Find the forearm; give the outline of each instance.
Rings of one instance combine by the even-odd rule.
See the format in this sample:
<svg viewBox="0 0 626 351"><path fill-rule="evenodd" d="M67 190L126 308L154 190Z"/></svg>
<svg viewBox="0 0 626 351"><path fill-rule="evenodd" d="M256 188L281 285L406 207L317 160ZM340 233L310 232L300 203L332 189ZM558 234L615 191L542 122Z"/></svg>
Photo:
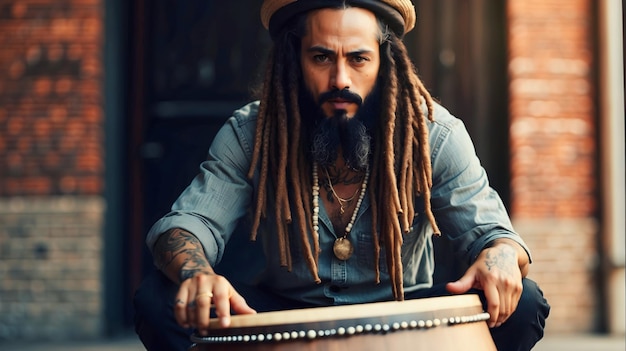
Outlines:
<svg viewBox="0 0 626 351"><path fill-rule="evenodd" d="M213 274L214 272L207 259L200 241L192 234L183 230L178 228L174 228L162 234L156 242L153 251L156 265L169 279L178 284L187 279L199 273Z"/></svg>

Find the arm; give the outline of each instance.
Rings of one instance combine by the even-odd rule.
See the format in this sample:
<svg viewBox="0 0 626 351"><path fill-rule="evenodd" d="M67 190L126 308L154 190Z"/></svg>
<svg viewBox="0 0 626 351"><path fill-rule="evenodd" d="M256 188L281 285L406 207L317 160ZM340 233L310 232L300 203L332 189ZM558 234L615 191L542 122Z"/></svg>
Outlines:
<svg viewBox="0 0 626 351"><path fill-rule="evenodd" d="M490 187L487 176L477 157L471 140L461 121L452 117L446 112L435 116L436 123L431 126L430 142L432 146L433 182L432 199L433 211L443 235L452 243L454 258L467 267L463 276L457 281L446 285L451 293L460 294L472 288L484 290L491 318L489 324L493 327L500 325L513 313L521 297L522 277L527 276L530 260L528 251L522 239L514 230L502 201L496 192Z"/></svg>
<svg viewBox="0 0 626 351"><path fill-rule="evenodd" d="M224 277L216 274L210 265L205 255L199 240L192 234L181 229L175 228L163 233L157 241L153 250L157 267L170 279L181 286L176 297L174 311L177 322L185 328L194 327L198 329L201 334L205 335L209 324L210 311L212 301L215 306L217 315L222 326L227 327L230 323L230 309L237 313L256 313L246 303L242 296L238 294Z"/></svg>
<svg viewBox="0 0 626 351"><path fill-rule="evenodd" d="M200 165L200 172L178 198L172 207L172 211L154 224L148 234L146 242L153 255L155 264L167 277L180 286L175 305L175 317L182 327L197 327L201 334L208 326L209 313L212 301L222 325L229 325L230 307L237 313L250 313L254 312L233 289L229 282L223 277L215 273L212 266L220 262L226 246L240 218L244 216L250 202L253 185L247 177L250 162L249 141L253 136L257 104L250 104L235 113L220 130L214 139L206 160Z"/></svg>
<svg viewBox="0 0 626 351"><path fill-rule="evenodd" d="M201 245L197 238L188 232L181 229L175 228L168 231L160 236L154 247L155 264L169 279L178 284L200 273L207 274L215 274L204 253Z"/></svg>

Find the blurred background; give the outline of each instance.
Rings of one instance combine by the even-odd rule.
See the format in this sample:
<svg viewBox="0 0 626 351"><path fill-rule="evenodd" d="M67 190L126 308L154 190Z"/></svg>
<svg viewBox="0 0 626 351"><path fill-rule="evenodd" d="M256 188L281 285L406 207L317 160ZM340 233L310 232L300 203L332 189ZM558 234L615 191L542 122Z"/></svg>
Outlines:
<svg viewBox="0 0 626 351"><path fill-rule="evenodd" d="M218 128L234 110L252 99L250 91L258 82L270 41L259 20L260 0L0 0L0 341L108 339L132 331L132 295L144 275L153 268L143 240L148 229L163 214L195 174ZM547 335L624 335L625 326L624 239L625 235L624 76L624 3L620 0L414 0L418 15L417 27L405 40L422 79L435 98L466 123L493 186L501 194L515 225L534 253L530 277L539 283L553 308L546 329Z"/></svg>

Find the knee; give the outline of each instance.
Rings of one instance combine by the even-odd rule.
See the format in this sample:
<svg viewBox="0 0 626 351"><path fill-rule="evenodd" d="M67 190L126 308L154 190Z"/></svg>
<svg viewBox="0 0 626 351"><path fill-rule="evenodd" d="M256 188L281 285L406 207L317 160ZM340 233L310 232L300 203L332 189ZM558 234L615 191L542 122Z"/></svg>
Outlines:
<svg viewBox="0 0 626 351"><path fill-rule="evenodd" d="M162 319L167 314L173 314L173 303L177 290L176 285L167 279L162 273L155 271L147 276L142 282L139 287L135 292L133 300L136 318L152 320L156 318Z"/></svg>
<svg viewBox="0 0 626 351"><path fill-rule="evenodd" d="M550 311L550 306L544 296L543 293L539 287L534 281L525 278L523 281L523 290L516 310L510 318L510 322L515 323L521 323L520 326L529 324L538 330L544 331L545 323Z"/></svg>
<svg viewBox="0 0 626 351"><path fill-rule="evenodd" d="M135 324L135 331L146 349L152 351L171 350L188 350L191 343L189 339L192 330L183 328L176 323L173 311L173 301L179 288L160 272L154 272L146 277L136 291L133 301L135 312L134 320Z"/></svg>
<svg viewBox="0 0 626 351"><path fill-rule="evenodd" d="M537 284L533 281L525 278L523 281L523 290L522 295L520 299L520 304L525 311L527 309L532 310L544 317L544 320L548 315L550 310L550 306L544 296L542 291Z"/></svg>

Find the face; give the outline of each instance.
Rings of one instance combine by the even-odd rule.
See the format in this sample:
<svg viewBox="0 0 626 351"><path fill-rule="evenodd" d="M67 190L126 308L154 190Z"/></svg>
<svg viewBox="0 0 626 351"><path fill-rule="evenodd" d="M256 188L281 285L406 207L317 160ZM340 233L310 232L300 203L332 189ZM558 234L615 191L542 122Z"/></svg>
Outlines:
<svg viewBox="0 0 626 351"><path fill-rule="evenodd" d="M332 117L340 110L344 110L347 117L354 116L360 106L358 102L346 97L332 97L328 99L323 98L327 93L338 90L347 90L364 98L374 89L380 65L379 34L379 26L375 16L372 12L359 8L348 8L346 9L322 9L311 12L308 16L306 24L306 35L302 38L301 47L301 65L303 73L304 84L326 117Z"/></svg>

